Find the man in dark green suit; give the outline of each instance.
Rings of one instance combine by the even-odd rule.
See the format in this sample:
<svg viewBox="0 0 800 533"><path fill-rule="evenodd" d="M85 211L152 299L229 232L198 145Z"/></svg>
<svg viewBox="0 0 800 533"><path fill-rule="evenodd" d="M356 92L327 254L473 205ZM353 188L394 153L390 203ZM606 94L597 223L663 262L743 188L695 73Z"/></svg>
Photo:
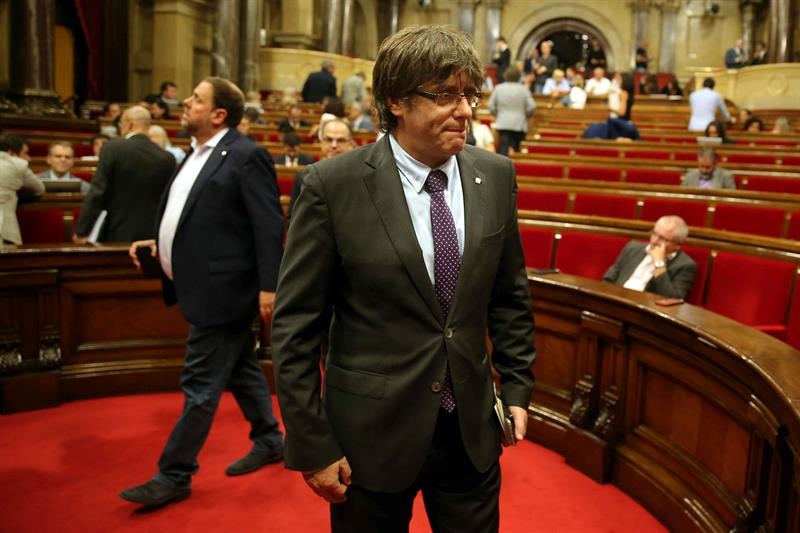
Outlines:
<svg viewBox="0 0 800 533"><path fill-rule="evenodd" d="M289 469L301 471L310 487L331 504L332 531L384 532L407 531L416 492L422 491L433 531L495 532L499 529L500 432L493 415L492 364L499 374L503 393L514 418L516 438L524 438L533 383L533 319L516 214L516 182L511 160L465 145L472 107L478 103L483 69L468 36L443 26L405 28L382 43L374 69L373 90L384 136L380 141L307 167L304 187L296 203L278 283L271 341L280 405L287 434L285 460ZM324 373L319 366L322 346L326 347ZM492 342L491 358L487 353L486 332Z"/></svg>

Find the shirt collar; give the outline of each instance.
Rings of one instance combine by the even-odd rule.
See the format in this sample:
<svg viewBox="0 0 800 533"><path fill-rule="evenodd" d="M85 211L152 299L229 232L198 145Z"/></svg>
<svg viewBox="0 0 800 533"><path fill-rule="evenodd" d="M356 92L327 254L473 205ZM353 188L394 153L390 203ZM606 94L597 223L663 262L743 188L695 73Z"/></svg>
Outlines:
<svg viewBox="0 0 800 533"><path fill-rule="evenodd" d="M420 193L425 183L430 172L435 169L442 170L448 177L448 184L450 179L456 176L457 160L455 156L448 158L446 162L439 166L434 168L429 167L418 161L405 151L396 139L393 134L389 134L389 140L395 159L398 169L401 175L413 188L418 193Z"/></svg>
<svg viewBox="0 0 800 533"><path fill-rule="evenodd" d="M219 131L203 144L198 144L196 138L192 137L191 144L192 149L196 152L204 152L207 148L211 149L215 148L221 139L223 138L230 128L224 128Z"/></svg>

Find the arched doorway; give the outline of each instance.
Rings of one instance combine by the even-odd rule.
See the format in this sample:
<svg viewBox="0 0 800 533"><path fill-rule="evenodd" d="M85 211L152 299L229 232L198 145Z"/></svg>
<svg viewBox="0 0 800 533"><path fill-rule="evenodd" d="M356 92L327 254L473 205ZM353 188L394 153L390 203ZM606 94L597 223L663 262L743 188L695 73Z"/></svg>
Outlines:
<svg viewBox="0 0 800 533"><path fill-rule="evenodd" d="M616 68L614 52L605 36L593 25L578 19L563 18L543 23L532 30L524 39L516 57L522 62L527 57L533 47L538 47L543 40L553 40L553 53L559 58L559 67L563 68L585 62L590 48L591 39L596 38L605 52L608 70L613 72Z"/></svg>

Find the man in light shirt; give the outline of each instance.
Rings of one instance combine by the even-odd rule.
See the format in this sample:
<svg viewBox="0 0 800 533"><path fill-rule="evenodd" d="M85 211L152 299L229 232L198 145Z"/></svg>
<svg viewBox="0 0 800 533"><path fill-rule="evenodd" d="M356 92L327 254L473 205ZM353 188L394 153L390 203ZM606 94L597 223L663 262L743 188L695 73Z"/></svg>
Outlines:
<svg viewBox="0 0 800 533"><path fill-rule="evenodd" d="M611 89L612 85L610 80L605 75L605 69L601 67L596 67L593 71L593 77L588 80L585 85L585 91L588 96L593 97L606 97Z"/></svg>
<svg viewBox="0 0 800 533"><path fill-rule="evenodd" d="M625 246L616 261L603 276L602 280L634 290L654 293L671 298L684 299L693 287L697 266L693 259L681 250L681 246L688 236L689 231L687 225L681 217L669 215L660 218L650 233L650 239L648 243L632 241Z"/></svg>
<svg viewBox="0 0 800 533"><path fill-rule="evenodd" d="M703 83L703 87L700 89L691 93L689 97L691 112L688 128L689 131L704 132L707 126L716 119L718 111L720 113L725 122L730 122L731 118L724 100L722 96L714 90L715 82L714 78L706 78Z"/></svg>
<svg viewBox="0 0 800 533"><path fill-rule="evenodd" d="M681 178L681 186L686 187L710 189L736 189L736 184L735 179L731 171L718 167L716 151L710 147L703 147L698 152L697 162L699 168L690 170Z"/></svg>

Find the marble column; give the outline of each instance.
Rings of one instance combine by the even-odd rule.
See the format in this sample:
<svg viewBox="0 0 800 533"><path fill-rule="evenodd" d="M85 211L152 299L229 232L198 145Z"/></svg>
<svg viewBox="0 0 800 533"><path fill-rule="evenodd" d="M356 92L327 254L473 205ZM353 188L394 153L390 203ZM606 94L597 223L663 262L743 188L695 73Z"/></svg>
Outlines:
<svg viewBox="0 0 800 533"><path fill-rule="evenodd" d="M492 57L497 38L501 36L503 6L507 0L486 0L486 35L483 49L484 65L492 65Z"/></svg>
<svg viewBox="0 0 800 533"><path fill-rule="evenodd" d="M287 48L312 49L319 47L322 43L314 30L314 22L315 14L311 2L282 1L280 5L281 9L280 19L281 23L281 28L273 33L273 40L276 45Z"/></svg>
<svg viewBox="0 0 800 533"><path fill-rule="evenodd" d="M469 34L474 36L475 26L475 12L477 0L459 0L458 4L459 8L459 29Z"/></svg>
<svg viewBox="0 0 800 533"><path fill-rule="evenodd" d="M343 16L343 6L344 0L327 0L327 29L325 36L324 50L333 53L341 53L342 45L342 37L341 32Z"/></svg>
<svg viewBox="0 0 800 533"><path fill-rule="evenodd" d="M378 3L378 41L381 42L389 36L397 32L400 28L400 17L405 0L385 0Z"/></svg>
<svg viewBox="0 0 800 533"><path fill-rule="evenodd" d="M741 35L745 56L748 60L752 59L755 30L755 7L754 2L747 0L743 0L740 5L741 17L741 26L742 30Z"/></svg>
<svg viewBox="0 0 800 533"><path fill-rule="evenodd" d="M675 66L675 49L676 41L675 37L677 22L677 14L681 6L682 0L660 0L657 5L661 13L661 20L660 43L657 68L658 72L674 72Z"/></svg>
<svg viewBox="0 0 800 533"><path fill-rule="evenodd" d="M11 88L8 94L10 101L3 101L3 108L9 110L16 110L24 114L65 116L72 114L60 105L58 94L54 91L55 83L54 52L55 14L55 0L20 0L11 3L11 55L9 68Z"/></svg>
<svg viewBox="0 0 800 533"><path fill-rule="evenodd" d="M796 17L793 9L791 0L771 0L769 8L770 30L768 48L768 59L770 63L776 63L791 62L794 48L794 33L796 26Z"/></svg>
<svg viewBox="0 0 800 533"><path fill-rule="evenodd" d="M261 12L262 4L261 0L242 0L241 15L242 22L239 52L240 57L239 64L240 75L237 81L240 88L245 92L259 89L258 84L260 77L258 58L258 54L260 38L259 31L259 23L262 19Z"/></svg>
<svg viewBox="0 0 800 533"><path fill-rule="evenodd" d="M343 0L343 9L341 33L341 38L342 40L340 53L350 56L354 56L354 38L355 0Z"/></svg>
<svg viewBox="0 0 800 533"><path fill-rule="evenodd" d="M239 60L240 26L241 22L240 15L240 0L217 0L215 15L213 21L213 38L212 71L214 75L236 81L239 75Z"/></svg>

